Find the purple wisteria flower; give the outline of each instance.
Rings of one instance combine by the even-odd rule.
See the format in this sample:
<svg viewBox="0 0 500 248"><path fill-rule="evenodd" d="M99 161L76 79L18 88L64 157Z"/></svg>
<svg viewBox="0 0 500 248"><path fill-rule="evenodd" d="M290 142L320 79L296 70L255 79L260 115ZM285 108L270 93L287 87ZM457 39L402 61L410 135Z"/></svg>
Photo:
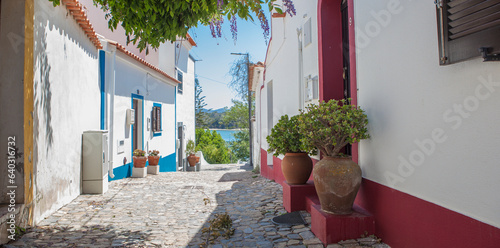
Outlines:
<svg viewBox="0 0 500 248"><path fill-rule="evenodd" d="M235 43L237 39L237 23L236 16L233 15L231 19L230 20L230 27L232 35L232 37Z"/></svg>
<svg viewBox="0 0 500 248"><path fill-rule="evenodd" d="M293 3L292 0L283 0L283 3L286 10L284 11L286 12L291 16L292 16L296 15L296 11Z"/></svg>

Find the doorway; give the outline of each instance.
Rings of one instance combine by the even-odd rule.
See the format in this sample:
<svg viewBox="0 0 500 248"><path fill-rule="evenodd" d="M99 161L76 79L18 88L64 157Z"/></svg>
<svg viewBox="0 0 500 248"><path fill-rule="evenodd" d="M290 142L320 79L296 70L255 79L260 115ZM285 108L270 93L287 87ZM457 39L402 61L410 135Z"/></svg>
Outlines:
<svg viewBox="0 0 500 248"><path fill-rule="evenodd" d="M177 133L178 145L177 149L178 163L178 167L183 169L184 170L185 170L184 165L184 148L183 150L184 144L184 135L185 137L184 131L184 127L183 122L178 122L177 125Z"/></svg>
<svg viewBox="0 0 500 248"><path fill-rule="evenodd" d="M133 118L134 120L134 124L132 124L132 151L139 149L143 150L143 97L139 95L132 94L132 109L134 110L134 114Z"/></svg>
<svg viewBox="0 0 500 248"><path fill-rule="evenodd" d="M341 3L342 28L342 47L343 69L343 97L349 105L351 96L350 77L350 58L349 27L348 0L343 0ZM344 153L351 156L352 154L352 147L349 143L348 145L346 145Z"/></svg>

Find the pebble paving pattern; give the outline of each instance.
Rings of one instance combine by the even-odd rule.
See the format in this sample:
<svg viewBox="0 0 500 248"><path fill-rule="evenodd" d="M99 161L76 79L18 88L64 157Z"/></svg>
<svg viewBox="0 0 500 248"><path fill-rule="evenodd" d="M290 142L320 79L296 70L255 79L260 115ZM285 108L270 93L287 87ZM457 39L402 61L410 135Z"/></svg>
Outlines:
<svg viewBox="0 0 500 248"><path fill-rule="evenodd" d="M145 178L128 178L110 182L109 189L104 195L81 195L39 223L37 227L31 228L19 239L5 246L6 248L17 247L199 247L207 239L201 230L215 214L227 212L233 221L234 235L228 239L221 237L207 247L219 248L226 247L268 247L317 248L324 247L310 230L309 225L300 225L288 227L275 225L270 221L273 217L286 213L282 205L282 187L274 182L236 165L207 165L199 172L184 172L162 173L158 175L149 175ZM367 238L332 244L327 248L358 247L390 248L376 239ZM310 224L310 215L303 211L306 221Z"/></svg>

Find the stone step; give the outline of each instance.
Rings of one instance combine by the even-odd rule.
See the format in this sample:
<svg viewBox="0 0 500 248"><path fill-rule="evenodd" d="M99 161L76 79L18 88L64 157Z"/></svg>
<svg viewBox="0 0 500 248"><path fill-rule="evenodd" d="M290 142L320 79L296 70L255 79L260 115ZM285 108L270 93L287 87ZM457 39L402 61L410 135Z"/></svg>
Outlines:
<svg viewBox="0 0 500 248"><path fill-rule="evenodd" d="M291 185L285 182L283 184L283 207L289 212L304 210L311 214L311 230L321 241L325 245L336 243L342 240L355 239L366 233L371 234L375 234L375 218L368 212L355 204L353 207L354 212L349 215L335 215L323 212L321 209L320 202L315 190L313 181L309 181L303 185Z"/></svg>

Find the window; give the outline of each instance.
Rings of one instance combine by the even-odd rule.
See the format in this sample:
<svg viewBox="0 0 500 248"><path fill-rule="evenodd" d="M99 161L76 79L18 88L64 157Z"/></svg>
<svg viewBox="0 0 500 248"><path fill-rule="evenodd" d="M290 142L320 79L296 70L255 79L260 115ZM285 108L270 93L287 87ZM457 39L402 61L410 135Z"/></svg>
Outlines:
<svg viewBox="0 0 500 248"><path fill-rule="evenodd" d="M500 0L436 0L440 59L440 65L446 65L476 57L481 56L479 49L482 47L488 47L491 53L500 53Z"/></svg>
<svg viewBox="0 0 500 248"><path fill-rule="evenodd" d="M152 130L154 134L154 136L158 136L161 135L162 127L161 122L162 124L161 105L161 104L154 103L154 105L152 111Z"/></svg>
<svg viewBox="0 0 500 248"><path fill-rule="evenodd" d="M178 88L178 93L182 93L183 91L183 72L179 70L177 70L177 79L180 83L179 85L178 83L177 90Z"/></svg>
<svg viewBox="0 0 500 248"><path fill-rule="evenodd" d="M305 22L304 27L304 47L312 43L312 38L311 29L312 31L311 24L311 18L310 18Z"/></svg>
<svg viewBox="0 0 500 248"><path fill-rule="evenodd" d="M316 76L312 78L310 74L309 76L305 78L306 83L305 87L306 97L305 96L306 102L319 99L319 89L318 76Z"/></svg>

